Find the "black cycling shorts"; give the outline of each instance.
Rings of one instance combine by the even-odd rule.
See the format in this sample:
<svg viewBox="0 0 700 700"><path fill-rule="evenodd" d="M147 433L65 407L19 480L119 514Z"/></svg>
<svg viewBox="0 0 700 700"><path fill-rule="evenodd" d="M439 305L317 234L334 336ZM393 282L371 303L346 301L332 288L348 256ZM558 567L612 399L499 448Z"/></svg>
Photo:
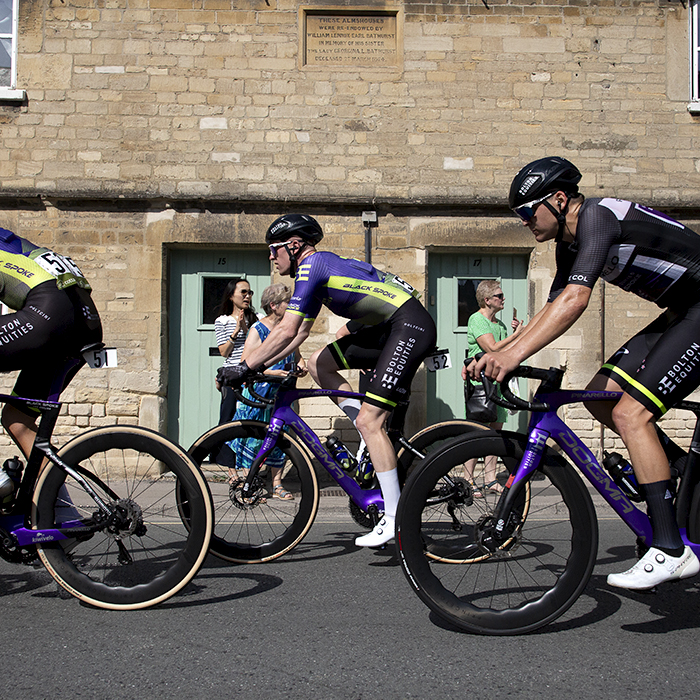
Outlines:
<svg viewBox="0 0 700 700"><path fill-rule="evenodd" d="M331 344L327 347L340 369L375 369L366 391L366 402L389 411L409 395L411 383L421 363L434 350L437 336L434 320L418 300L411 298L400 307L386 322L373 326L363 326Z"/></svg>
<svg viewBox="0 0 700 700"><path fill-rule="evenodd" d="M654 416L659 417L684 398L700 385L700 302L681 313L665 312L627 342L604 364L599 373L616 381L624 390L648 409Z"/></svg>
<svg viewBox="0 0 700 700"><path fill-rule="evenodd" d="M67 360L79 358L81 349L87 345L102 341L102 329L99 316L88 291L73 286L60 292L53 281L48 281L31 290L23 308L17 312L0 316L0 371L21 370L13 390L14 395L24 398L41 399L56 398L72 379L82 363L72 368L70 373L66 374Z"/></svg>

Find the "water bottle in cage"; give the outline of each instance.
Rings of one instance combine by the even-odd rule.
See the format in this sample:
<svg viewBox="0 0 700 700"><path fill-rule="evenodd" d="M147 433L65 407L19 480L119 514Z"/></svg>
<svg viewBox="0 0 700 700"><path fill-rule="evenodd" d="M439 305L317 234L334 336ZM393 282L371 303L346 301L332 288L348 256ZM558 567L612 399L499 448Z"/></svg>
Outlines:
<svg viewBox="0 0 700 700"><path fill-rule="evenodd" d="M354 472L357 466L357 460L348 451L344 444L337 438L332 436L331 436L326 439L326 446L328 450L341 467L348 473Z"/></svg>

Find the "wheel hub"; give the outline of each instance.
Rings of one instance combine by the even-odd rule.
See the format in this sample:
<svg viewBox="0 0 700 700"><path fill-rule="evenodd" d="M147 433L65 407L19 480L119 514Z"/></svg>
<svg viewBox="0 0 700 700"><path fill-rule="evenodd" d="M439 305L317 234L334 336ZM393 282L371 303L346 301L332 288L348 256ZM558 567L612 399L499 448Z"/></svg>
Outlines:
<svg viewBox="0 0 700 700"><path fill-rule="evenodd" d="M139 536L143 536L146 532L146 528L143 522L143 515L142 510L134 500L130 499L121 499L114 504L113 511L107 522L107 530L110 534L121 537L134 535Z"/></svg>
<svg viewBox="0 0 700 700"><path fill-rule="evenodd" d="M241 510L250 510L266 502L266 495L265 482L260 476L256 476L253 480L248 495L243 496L243 487L247 478L239 478L231 483L229 487L229 498L232 504L237 508Z"/></svg>

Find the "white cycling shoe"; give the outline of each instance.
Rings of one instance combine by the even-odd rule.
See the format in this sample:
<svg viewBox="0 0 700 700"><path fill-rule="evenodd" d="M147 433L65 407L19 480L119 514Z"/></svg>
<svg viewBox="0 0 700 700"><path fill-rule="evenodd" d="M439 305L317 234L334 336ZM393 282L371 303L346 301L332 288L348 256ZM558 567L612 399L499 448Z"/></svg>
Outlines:
<svg viewBox="0 0 700 700"><path fill-rule="evenodd" d="M368 547L379 547L385 544L395 537L395 518L393 517L384 515L379 522L371 532L355 539L355 544L359 546Z"/></svg>
<svg viewBox="0 0 700 700"><path fill-rule="evenodd" d="M693 576L700 572L700 562L689 546L685 546L683 553L679 558L671 556L654 547L650 548L647 552L633 567L623 573L607 575L607 583L612 586L633 590L648 590L663 582L688 578Z"/></svg>

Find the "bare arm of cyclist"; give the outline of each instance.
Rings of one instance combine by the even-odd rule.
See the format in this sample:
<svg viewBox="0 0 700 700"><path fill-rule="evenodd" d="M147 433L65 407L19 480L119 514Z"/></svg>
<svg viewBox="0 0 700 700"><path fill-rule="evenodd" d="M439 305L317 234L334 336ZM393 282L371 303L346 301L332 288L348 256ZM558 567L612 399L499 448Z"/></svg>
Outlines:
<svg viewBox="0 0 700 700"><path fill-rule="evenodd" d="M263 365L270 365L289 354L301 346L308 336L314 320L308 320L299 315L288 312L271 332L264 343L250 353L246 359L248 366L254 369L259 368Z"/></svg>

